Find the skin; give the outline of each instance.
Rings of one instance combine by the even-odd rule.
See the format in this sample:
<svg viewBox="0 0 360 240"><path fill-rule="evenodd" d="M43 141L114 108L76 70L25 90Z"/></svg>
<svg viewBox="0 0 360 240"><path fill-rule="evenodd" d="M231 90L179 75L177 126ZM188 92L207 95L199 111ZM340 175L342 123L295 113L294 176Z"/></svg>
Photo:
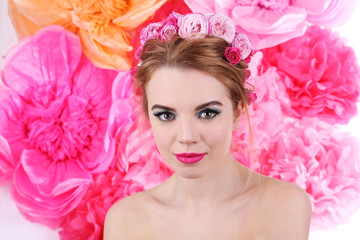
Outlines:
<svg viewBox="0 0 360 240"><path fill-rule="evenodd" d="M155 72L146 87L149 110L149 117L156 143L161 154L175 172L169 179L155 188L132 195L119 201L109 210L105 222L104 239L228 239L245 239L303 240L308 239L311 211L311 204L306 192L296 185L267 177L249 170L232 157L230 149L232 133L238 128L242 111L240 107L234 112L225 86L215 78L196 70L163 67ZM185 152L206 153L205 157L199 162L192 164L183 164L173 154ZM206 107L198 108L205 103L210 103Z"/></svg>

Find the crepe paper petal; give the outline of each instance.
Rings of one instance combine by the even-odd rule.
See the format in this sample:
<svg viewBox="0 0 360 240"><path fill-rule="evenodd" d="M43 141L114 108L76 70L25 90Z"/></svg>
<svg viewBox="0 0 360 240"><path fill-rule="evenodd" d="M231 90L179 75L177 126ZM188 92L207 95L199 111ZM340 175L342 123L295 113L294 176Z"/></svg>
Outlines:
<svg viewBox="0 0 360 240"><path fill-rule="evenodd" d="M51 228L56 228L61 222L64 216L77 206L86 192L92 181L92 175L84 171L74 162L54 162L45 155L35 150L24 150L21 158L21 162L14 171L14 182L11 193L14 200L22 215L32 222L39 222Z"/></svg>
<svg viewBox="0 0 360 240"><path fill-rule="evenodd" d="M3 136L0 135L0 187L7 184L12 178L13 171L15 167L14 161L12 156L10 147L6 140Z"/></svg>
<svg viewBox="0 0 360 240"><path fill-rule="evenodd" d="M54 24L59 25L76 34L80 38L83 50L87 57L98 67L109 69L125 70L129 70L130 66L130 61L128 53L132 50L131 41L133 37L133 31L142 23L152 16L166 1L164 0L148 0L118 1L114 0L106 1L88 0L90 1L54 0L9 0L9 14L19 38L21 39L27 36L32 35L42 28Z"/></svg>
<svg viewBox="0 0 360 240"><path fill-rule="evenodd" d="M110 169L108 172L96 176L88 191L82 199L77 208L67 215L61 225L61 229L59 233L61 239L103 239L103 232L106 213L113 204L125 197L144 190L142 185L132 180L124 180L123 178L124 174L114 169Z"/></svg>

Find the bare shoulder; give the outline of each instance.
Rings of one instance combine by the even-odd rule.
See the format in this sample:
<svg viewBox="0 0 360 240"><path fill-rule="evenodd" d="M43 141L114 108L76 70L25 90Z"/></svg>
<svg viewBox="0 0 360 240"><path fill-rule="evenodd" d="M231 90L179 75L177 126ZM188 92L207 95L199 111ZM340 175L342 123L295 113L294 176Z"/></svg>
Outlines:
<svg viewBox="0 0 360 240"><path fill-rule="evenodd" d="M268 239L275 239L280 240L284 239L289 240L304 240L308 239L309 230L312 211L311 202L306 192L300 187L294 184L264 176L262 196L263 194L262 208L264 215L267 220L265 227L267 233L270 238Z"/></svg>
<svg viewBox="0 0 360 240"><path fill-rule="evenodd" d="M136 227L139 223L142 218L141 214L145 213L142 209L143 205L144 194L140 192L124 198L117 202L111 207L107 213L104 226L104 240L121 239L133 239L139 231L137 231Z"/></svg>

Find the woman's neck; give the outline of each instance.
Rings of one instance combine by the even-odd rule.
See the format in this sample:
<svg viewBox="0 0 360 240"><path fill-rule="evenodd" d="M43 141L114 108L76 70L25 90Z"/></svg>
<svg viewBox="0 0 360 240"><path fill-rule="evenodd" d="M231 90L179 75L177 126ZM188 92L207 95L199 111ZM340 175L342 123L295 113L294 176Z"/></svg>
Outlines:
<svg viewBox="0 0 360 240"><path fill-rule="evenodd" d="M169 180L166 189L169 194L168 197L169 203L182 207L199 211L202 209L206 209L217 204L234 198L240 195L245 190L248 183L249 169L248 169L233 158L230 153L227 157L208 172L201 177L193 178L186 178L175 173L173 175Z"/></svg>

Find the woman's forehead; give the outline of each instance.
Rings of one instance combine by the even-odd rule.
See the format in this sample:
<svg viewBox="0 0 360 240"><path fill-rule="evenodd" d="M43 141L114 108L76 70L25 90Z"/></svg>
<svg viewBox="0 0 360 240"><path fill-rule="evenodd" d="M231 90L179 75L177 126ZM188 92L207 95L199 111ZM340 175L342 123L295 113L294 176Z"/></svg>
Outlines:
<svg viewBox="0 0 360 240"><path fill-rule="evenodd" d="M170 68L166 67L158 70L152 75L152 77L146 86L146 93L150 108L152 104L163 104L175 106L177 105L184 106L190 106L192 107L212 101L226 102L228 97L228 90L220 81L215 78L200 71L189 69L184 69Z"/></svg>

